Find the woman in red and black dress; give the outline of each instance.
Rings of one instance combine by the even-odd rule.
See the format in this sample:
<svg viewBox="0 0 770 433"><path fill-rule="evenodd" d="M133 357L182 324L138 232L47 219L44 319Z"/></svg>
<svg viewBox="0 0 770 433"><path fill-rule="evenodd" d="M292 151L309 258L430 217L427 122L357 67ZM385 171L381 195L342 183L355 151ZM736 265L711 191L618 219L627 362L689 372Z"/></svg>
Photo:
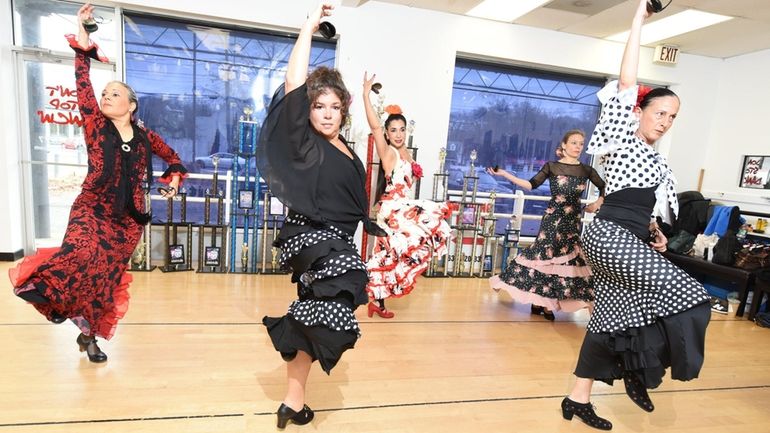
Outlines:
<svg viewBox="0 0 770 433"><path fill-rule="evenodd" d="M76 341L82 351L86 351L91 362L105 362L107 357L96 344L96 335L109 340L113 336L118 320L124 316L128 307L130 275L126 273L127 263L139 240L144 226L151 220L144 208L143 180L151 176L151 159L153 152L170 164L160 181L169 183L168 196L175 195L181 180L187 173L178 156L157 134L138 125L132 118L138 104L135 92L127 85L118 81L108 83L101 95L101 109L97 101L90 79L90 58L106 61L80 23L92 16L93 7L86 3L78 12L79 34L66 36L76 55L75 61L78 105L84 120L84 135L88 156L88 170L81 192L72 205L67 229L60 248L41 249L33 256L25 258L20 264L9 272L16 295L29 302L51 322L60 323L69 318L82 330Z"/></svg>

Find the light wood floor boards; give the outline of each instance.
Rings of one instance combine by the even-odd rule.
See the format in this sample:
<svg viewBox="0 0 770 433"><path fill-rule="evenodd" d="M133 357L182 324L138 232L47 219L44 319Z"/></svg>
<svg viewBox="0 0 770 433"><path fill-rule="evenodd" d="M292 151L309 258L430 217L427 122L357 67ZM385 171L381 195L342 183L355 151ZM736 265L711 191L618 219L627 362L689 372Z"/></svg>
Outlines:
<svg viewBox="0 0 770 433"><path fill-rule="evenodd" d="M14 295L5 276L0 283L0 330L2 382L0 389L0 432L191 432L275 432L275 411L285 392L285 368L260 323L263 315L282 315L295 295L287 276L221 275L155 272L134 274L131 308L111 341L99 343L110 358L106 364L92 364L76 348L77 329L70 322L54 326ZM387 304L396 314L396 319L367 318L363 307L357 312L364 336L328 377L314 364L309 381L307 403L316 410L316 419L307 427L289 426L285 431L322 432L596 432L575 419L569 422L562 419L558 405L571 386L573 369L587 321L587 313L559 314L553 323L529 315L529 306L513 304L507 295L494 293L482 279L421 279L413 294ZM650 415L635 406L625 395L622 383L612 387L597 383L593 400L599 413L614 422L613 432L770 432L770 331L747 321L714 314L709 327L706 362L699 379L688 383L668 380L651 394L657 410ZM2 276L11 264L0 264Z"/></svg>

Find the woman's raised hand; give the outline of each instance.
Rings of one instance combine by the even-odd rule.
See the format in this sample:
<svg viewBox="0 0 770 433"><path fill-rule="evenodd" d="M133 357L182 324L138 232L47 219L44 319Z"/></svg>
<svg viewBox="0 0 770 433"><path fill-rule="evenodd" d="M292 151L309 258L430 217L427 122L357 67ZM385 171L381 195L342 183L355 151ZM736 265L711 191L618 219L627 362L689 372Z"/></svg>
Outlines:
<svg viewBox="0 0 770 433"><path fill-rule="evenodd" d="M334 5L330 2L325 1L321 1L318 6L314 11L310 13L308 17L307 24L311 25L313 32L317 31L321 20L324 17L331 16Z"/></svg>
<svg viewBox="0 0 770 433"><path fill-rule="evenodd" d="M85 3L78 11L77 14L78 26L79 30L85 31L83 26L83 22L90 19L93 19L94 6L89 3Z"/></svg>
<svg viewBox="0 0 770 433"><path fill-rule="evenodd" d="M372 76L368 78L368 74L365 70L363 81L363 95L368 95L371 90L375 80L376 74L372 74Z"/></svg>
<svg viewBox="0 0 770 433"><path fill-rule="evenodd" d="M647 0L640 0L639 3L635 16L639 17L643 20L651 16L652 15L647 9Z"/></svg>

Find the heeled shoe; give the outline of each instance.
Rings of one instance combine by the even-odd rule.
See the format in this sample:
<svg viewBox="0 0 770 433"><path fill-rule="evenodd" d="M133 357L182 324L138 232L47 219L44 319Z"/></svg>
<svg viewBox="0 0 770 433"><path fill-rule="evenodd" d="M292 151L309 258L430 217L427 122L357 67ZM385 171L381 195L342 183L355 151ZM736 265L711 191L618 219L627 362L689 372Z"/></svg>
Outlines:
<svg viewBox="0 0 770 433"><path fill-rule="evenodd" d="M555 321L555 316L553 312L554 311L545 310L544 308L543 313L543 317L547 320L551 321Z"/></svg>
<svg viewBox="0 0 770 433"><path fill-rule="evenodd" d="M284 429L290 420L291 422L297 425L304 425L312 421L314 417L314 412L306 405L304 405L302 410L298 412L295 411L289 407L282 403L279 407L276 413L277 415L277 427L280 429Z"/></svg>
<svg viewBox="0 0 770 433"><path fill-rule="evenodd" d="M389 319L394 317L395 314L392 312L383 308L378 307L377 305L372 302L368 303L368 317L372 318L374 313L378 314L382 318Z"/></svg>
<svg viewBox="0 0 770 433"><path fill-rule="evenodd" d="M52 311L51 314L50 322L54 323L55 324L60 324L67 320L67 317L55 311Z"/></svg>
<svg viewBox="0 0 770 433"><path fill-rule="evenodd" d="M532 304L531 307L531 314L534 315L539 315L543 313L544 311L544 307Z"/></svg>
<svg viewBox="0 0 770 433"><path fill-rule="evenodd" d="M576 414L583 422L592 427L601 430L612 430L612 423L608 420L597 416L591 403L578 403L573 401L566 396L561 403L562 413L565 420L571 420Z"/></svg>
<svg viewBox="0 0 770 433"><path fill-rule="evenodd" d="M626 371L623 375L623 379L626 392L629 397L634 403L647 412L654 412L654 406L650 398L645 386L638 377L634 373Z"/></svg>
<svg viewBox="0 0 770 433"><path fill-rule="evenodd" d="M107 361L107 355L98 347L97 342L95 337L88 337L81 333L76 340L79 347L80 353L85 351L90 362L99 363Z"/></svg>

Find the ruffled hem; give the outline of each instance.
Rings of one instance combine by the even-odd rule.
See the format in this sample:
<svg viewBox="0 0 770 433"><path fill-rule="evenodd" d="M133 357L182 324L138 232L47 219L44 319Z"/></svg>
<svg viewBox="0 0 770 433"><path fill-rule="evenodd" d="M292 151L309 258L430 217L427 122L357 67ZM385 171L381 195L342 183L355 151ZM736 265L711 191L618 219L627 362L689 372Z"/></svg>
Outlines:
<svg viewBox="0 0 770 433"><path fill-rule="evenodd" d="M705 355L705 338L706 328L710 320L710 306L708 302L669 317L662 318L650 325L607 333L586 333L575 374L579 377L596 379L612 385L614 380L620 380L626 372L633 374L649 389L657 388L662 382L666 368L671 367L671 378L675 380L688 381L697 378L703 364Z"/></svg>
<svg viewBox="0 0 770 433"><path fill-rule="evenodd" d="M345 351L353 348L358 338L357 333L350 331L334 331L322 326L306 326L288 314L281 317L264 317L262 322L266 326L268 334L274 347L282 356L286 360L292 360L298 351L302 351L308 354L313 361L318 361L324 371L329 374L336 365Z"/></svg>
<svg viewBox="0 0 770 433"><path fill-rule="evenodd" d="M35 254L26 257L13 268L8 271L11 283L14 288L21 288L38 268L46 262L56 253L60 250L60 247L53 247L49 248L39 248Z"/></svg>
<svg viewBox="0 0 770 433"><path fill-rule="evenodd" d="M119 322L125 315L128 309L130 296L128 289L133 279L130 273L124 272L118 284L113 290L111 296L113 303L110 311L103 311L97 323L93 324L78 314L68 311L68 307L51 302L46 304L31 304L50 321L52 317L52 313L63 314L74 321L85 335L95 335L108 340L112 338ZM9 277L14 288L14 292L18 294L20 290L40 267L50 260L60 249L58 246L51 248L40 248L34 255L26 257L15 267L9 270Z"/></svg>
<svg viewBox="0 0 770 433"><path fill-rule="evenodd" d="M435 256L440 256L445 253L449 230L448 224L443 220L439 220L434 227L414 244L409 246L406 251L400 252L390 246L390 242L387 238L376 241L384 243L382 247L378 243L372 256L367 263L367 269L370 275L369 283L366 288L371 299L385 299L389 297L401 297L410 293L414 288L417 278L427 270L430 260Z"/></svg>
<svg viewBox="0 0 770 433"><path fill-rule="evenodd" d="M548 260L531 260L520 255L516 257L515 262L520 265L537 271L547 275L554 275L562 277L577 278L587 278L592 276L590 266L581 266L565 264L581 255L579 250L576 248L573 253Z"/></svg>
<svg viewBox="0 0 770 433"><path fill-rule="evenodd" d="M544 307L552 311L575 312L588 307L591 312L593 308L593 302L588 302L577 299L565 299L561 300L553 298L549 298L538 294L520 289L506 283L497 276L493 276L489 280L490 287L495 290L505 290L516 302L524 304L531 304Z"/></svg>
<svg viewBox="0 0 770 433"><path fill-rule="evenodd" d="M295 300L290 306L287 313L299 322L308 327L317 326L323 326L334 331L346 331L355 332L357 336L361 335L359 324L351 308L337 302L308 299L304 300Z"/></svg>

